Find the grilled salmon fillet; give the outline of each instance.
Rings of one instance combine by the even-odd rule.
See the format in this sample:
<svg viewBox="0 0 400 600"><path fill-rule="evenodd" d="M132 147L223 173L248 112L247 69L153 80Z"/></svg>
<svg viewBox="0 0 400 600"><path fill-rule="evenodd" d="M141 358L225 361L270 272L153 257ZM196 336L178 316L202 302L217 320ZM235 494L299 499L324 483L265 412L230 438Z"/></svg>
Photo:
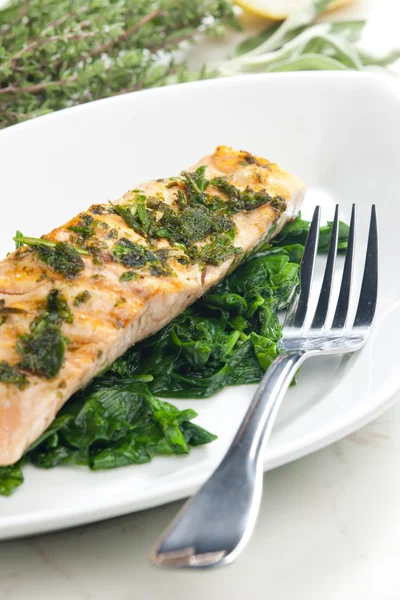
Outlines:
<svg viewBox="0 0 400 600"><path fill-rule="evenodd" d="M303 199L305 187L301 181L267 160L242 151L221 146L178 177L149 181L128 192L114 204L95 205L40 239L20 238L23 245L0 263L0 466L15 463L53 421L58 411L69 398L134 344L159 330L236 267L245 255L277 233L288 220L295 217Z"/></svg>

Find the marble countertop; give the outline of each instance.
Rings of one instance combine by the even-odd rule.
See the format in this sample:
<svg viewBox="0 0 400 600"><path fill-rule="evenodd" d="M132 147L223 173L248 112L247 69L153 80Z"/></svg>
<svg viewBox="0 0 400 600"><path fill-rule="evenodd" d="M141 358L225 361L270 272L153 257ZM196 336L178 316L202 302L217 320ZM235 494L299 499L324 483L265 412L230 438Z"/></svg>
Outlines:
<svg viewBox="0 0 400 600"><path fill-rule="evenodd" d="M400 600L400 579L398 575L400 559L400 403L378 419L345 439L309 456L265 474L263 501L255 533L243 554L231 567L213 571L191 572L161 571L151 566L146 557L157 537L176 513L181 502L80 528L0 544L0 599L9 600L129 600L133 598L178 600L235 599L246 596L278 600ZM364 43L378 50L385 50L399 40L400 0L357 0L353 7L340 12L341 17L369 16L369 24ZM227 50L220 44L208 45L195 55L196 62L218 57Z"/></svg>

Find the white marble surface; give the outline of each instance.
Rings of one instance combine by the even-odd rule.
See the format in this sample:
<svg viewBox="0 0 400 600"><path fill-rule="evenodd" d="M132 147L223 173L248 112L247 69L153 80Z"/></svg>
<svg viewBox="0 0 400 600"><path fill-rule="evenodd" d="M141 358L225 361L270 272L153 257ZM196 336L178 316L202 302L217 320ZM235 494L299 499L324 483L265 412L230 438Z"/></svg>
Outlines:
<svg viewBox="0 0 400 600"><path fill-rule="evenodd" d="M188 572L158 571L145 559L157 536L175 514L181 502L112 520L63 532L0 544L0 599L15 600L129 600L133 598L179 600L234 599L246 596L279 600L400 600L400 579L398 575L400 560L400 403L377 420L353 435L319 452L266 474L262 508L255 533L243 555L234 565L218 571ZM364 43L382 51L399 40L400 0L359 0L352 9L342 10L342 16L368 16L371 20ZM198 61L221 55L225 50L219 44L206 47L194 58Z"/></svg>

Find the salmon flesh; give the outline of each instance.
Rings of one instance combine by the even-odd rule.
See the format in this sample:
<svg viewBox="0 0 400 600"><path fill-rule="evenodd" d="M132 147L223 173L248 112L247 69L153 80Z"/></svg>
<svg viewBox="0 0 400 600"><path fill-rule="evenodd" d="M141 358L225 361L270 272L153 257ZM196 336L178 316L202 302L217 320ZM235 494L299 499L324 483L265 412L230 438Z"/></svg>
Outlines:
<svg viewBox="0 0 400 600"><path fill-rule="evenodd" d="M304 197L305 187L301 181L267 160L246 152L222 146L177 177L149 181L128 192L116 203L95 205L40 239L22 238L22 245L0 262L0 466L10 465L20 459L26 449L46 430L66 401L134 344L158 331L235 268L246 255L279 232L285 223L296 216Z"/></svg>

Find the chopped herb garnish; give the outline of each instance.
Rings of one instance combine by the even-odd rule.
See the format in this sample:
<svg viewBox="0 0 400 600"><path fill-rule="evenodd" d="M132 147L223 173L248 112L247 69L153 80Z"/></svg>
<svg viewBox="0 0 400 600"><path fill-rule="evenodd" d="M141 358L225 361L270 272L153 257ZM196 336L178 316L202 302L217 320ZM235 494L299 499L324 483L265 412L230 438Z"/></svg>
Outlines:
<svg viewBox="0 0 400 600"><path fill-rule="evenodd" d="M73 323L73 316L69 308L66 300L62 294L57 290L52 290L49 294L47 300L47 311L49 314L48 318L55 323L60 323L64 321L68 323Z"/></svg>
<svg viewBox="0 0 400 600"><path fill-rule="evenodd" d="M157 194L157 196L149 196L146 201L146 206L150 209L162 212L170 206L165 202L163 197L162 194Z"/></svg>
<svg viewBox="0 0 400 600"><path fill-rule="evenodd" d="M187 198L188 198L188 203L190 204L198 200L198 195L202 195L209 183L205 178L206 166L200 166L196 171L192 172L187 172L183 171L181 174L185 182Z"/></svg>
<svg viewBox="0 0 400 600"><path fill-rule="evenodd" d="M65 299L58 290L52 290L48 297L46 310L38 315L32 322L30 326L31 333L20 336L17 346L17 350L22 359L17 368L49 379L55 377L58 373L63 363L67 340L62 334L61 329L62 321L71 322L73 318Z"/></svg>
<svg viewBox="0 0 400 600"><path fill-rule="evenodd" d="M89 226L97 224L97 221L95 221L93 216L88 214L89 213L84 213L80 215L80 218L84 226Z"/></svg>
<svg viewBox="0 0 400 600"><path fill-rule="evenodd" d="M101 240L93 242L89 243L86 243L84 247L92 257L93 264L98 265L103 265L103 250L107 249L107 244Z"/></svg>
<svg viewBox="0 0 400 600"><path fill-rule="evenodd" d="M105 236L105 238L112 239L117 239L118 237L118 231L116 228L112 228Z"/></svg>
<svg viewBox="0 0 400 600"><path fill-rule="evenodd" d="M107 207L103 205L94 205L89 208L91 213L97 215L101 215L108 211L108 207Z"/></svg>
<svg viewBox="0 0 400 600"><path fill-rule="evenodd" d="M170 209L166 210L160 220L160 222L166 230L168 234L167 236L170 241L175 242L182 243L188 246L205 238L214 233L219 233L223 231L234 230L235 226L228 218L214 214L204 206L199 205L195 207L188 207L178 213Z"/></svg>
<svg viewBox="0 0 400 600"><path fill-rule="evenodd" d="M183 265L187 265L191 264L191 260L186 256L180 256L176 259L177 261L177 262Z"/></svg>
<svg viewBox="0 0 400 600"><path fill-rule="evenodd" d="M130 281L135 280L138 278L138 274L132 271L128 271L124 273L123 273L120 278L120 281Z"/></svg>
<svg viewBox="0 0 400 600"><path fill-rule="evenodd" d="M34 238L16 235L13 239L21 245L25 245L32 246L33 250L37 253L40 259L55 271L63 275L67 278L75 278L84 268L84 263L80 255L88 255L87 251L82 249L73 247L63 242L55 242L42 238Z"/></svg>
<svg viewBox="0 0 400 600"><path fill-rule="evenodd" d="M248 186L243 192L223 178L218 177L211 180L211 184L227 196L229 200L228 207L231 212L238 212L243 210L250 211L254 210L266 204L270 204L274 208L281 211L285 210L286 206L286 202L284 198L280 196L273 197L263 190L257 191L254 190Z"/></svg>
<svg viewBox="0 0 400 600"><path fill-rule="evenodd" d="M122 238L114 245L113 254L116 260L127 267L132 267L141 268L145 266L149 263L158 261L157 257L143 246L133 242L126 238Z"/></svg>
<svg viewBox="0 0 400 600"><path fill-rule="evenodd" d="M145 203L146 197L142 195L137 195L133 204L117 205L113 205L114 212L120 216L130 228L142 236L151 238L156 237L160 237L160 233L156 217L148 208Z"/></svg>
<svg viewBox="0 0 400 600"><path fill-rule="evenodd" d="M173 274L173 272L170 268L165 265L161 264L156 264L158 265L151 265L149 271L150 269L150 274L157 277L162 276L169 276Z"/></svg>
<svg viewBox="0 0 400 600"><path fill-rule="evenodd" d="M183 210L187 205L186 197L185 196L182 190L179 189L176 194L175 198L175 202L180 209Z"/></svg>
<svg viewBox="0 0 400 600"><path fill-rule="evenodd" d="M182 172L180 178L171 178L166 187L178 187L174 200L175 210L157 197L146 197L143 193L133 190L136 194L129 203L113 205L111 210L122 218L129 227L142 236L151 244L157 238L167 239L171 245L181 244L186 255L177 259L182 265L195 261L205 264L217 265L230 257L241 254L241 250L235 248L233 244L236 230L235 225L230 216L240 211L250 211L268 203L277 210L283 210L286 205L285 200L278 196L274 198L262 190L257 192L248 186L242 191L224 178L215 178L209 182L205 177L206 167L204 164L193 172ZM125 266L139 268L153 262L151 271L152 275L172 274L165 264L170 255L161 256L159 251L154 254L142 246L123 238L114 247L113 255ZM205 192L210 183L226 196L225 200L218 195ZM244 164L256 164L256 159L250 155L244 155ZM200 240L207 242L202 248L196 245Z"/></svg>
<svg viewBox="0 0 400 600"><path fill-rule="evenodd" d="M91 296L90 292L86 290L76 296L74 300L74 306L78 306L81 304L86 302Z"/></svg>
<svg viewBox="0 0 400 600"><path fill-rule="evenodd" d="M240 195L240 191L237 187L232 184L228 182L228 180L222 177L217 177L212 179L210 183L231 200L235 201L239 199Z"/></svg>
<svg viewBox="0 0 400 600"><path fill-rule="evenodd" d="M81 238L86 239L90 238L91 237L95 234L95 230L94 227L86 225L82 225L80 226L70 226L69 225L68 230L73 231L73 232L78 234Z"/></svg>
<svg viewBox="0 0 400 600"><path fill-rule="evenodd" d="M23 235L21 231L17 230L14 238L15 244L15 249L17 249L22 246L23 246L23 243L22 243L17 239L23 237Z"/></svg>
<svg viewBox="0 0 400 600"><path fill-rule="evenodd" d="M16 366L12 366L5 361L0 361L0 383L13 384L19 387L23 387L28 384L28 381L23 373L20 372Z"/></svg>
<svg viewBox="0 0 400 600"><path fill-rule="evenodd" d="M217 266L229 258L243 254L243 249L232 246L232 242L228 235L219 235L211 243L195 250L195 254L202 263Z"/></svg>

